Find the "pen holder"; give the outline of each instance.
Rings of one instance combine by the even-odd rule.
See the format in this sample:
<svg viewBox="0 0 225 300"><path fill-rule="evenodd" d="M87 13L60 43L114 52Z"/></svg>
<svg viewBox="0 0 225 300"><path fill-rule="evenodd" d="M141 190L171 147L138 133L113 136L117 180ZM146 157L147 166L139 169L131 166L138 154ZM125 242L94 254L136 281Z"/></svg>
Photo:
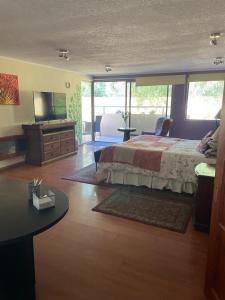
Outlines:
<svg viewBox="0 0 225 300"><path fill-rule="evenodd" d="M33 182L29 182L28 185L28 199L31 200L33 199L33 194L36 194L39 198L40 196L40 185L36 186L34 186L34 182L32 181Z"/></svg>

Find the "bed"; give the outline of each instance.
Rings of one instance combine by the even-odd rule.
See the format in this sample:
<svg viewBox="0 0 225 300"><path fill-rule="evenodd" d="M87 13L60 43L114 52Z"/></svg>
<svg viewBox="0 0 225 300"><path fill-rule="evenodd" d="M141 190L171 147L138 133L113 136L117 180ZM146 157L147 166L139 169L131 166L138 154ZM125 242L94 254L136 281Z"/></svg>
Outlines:
<svg viewBox="0 0 225 300"><path fill-rule="evenodd" d="M197 164L201 162L205 162L209 164L216 164L216 158L207 158L202 154L196 150L197 146L200 141L196 140L189 140L174 138L145 135L141 135L133 138L126 142L119 144L115 144L102 150L98 165L97 177L106 180L106 182L114 184L125 184L139 186L145 186L156 189L168 189L179 193L183 192L191 194L195 192L197 185L197 179L195 175L194 169Z"/></svg>

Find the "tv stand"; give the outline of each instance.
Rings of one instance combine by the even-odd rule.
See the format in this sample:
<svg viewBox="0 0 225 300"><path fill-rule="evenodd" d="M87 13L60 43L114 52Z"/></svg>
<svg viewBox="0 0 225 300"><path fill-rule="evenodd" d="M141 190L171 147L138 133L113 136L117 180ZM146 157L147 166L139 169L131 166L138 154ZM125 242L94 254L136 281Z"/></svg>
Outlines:
<svg viewBox="0 0 225 300"><path fill-rule="evenodd" d="M31 164L37 165L41 165L55 160L61 158L77 153L75 137L75 122L69 121L64 122L60 121L59 122L37 123L29 125L22 125L27 141L26 163Z"/></svg>

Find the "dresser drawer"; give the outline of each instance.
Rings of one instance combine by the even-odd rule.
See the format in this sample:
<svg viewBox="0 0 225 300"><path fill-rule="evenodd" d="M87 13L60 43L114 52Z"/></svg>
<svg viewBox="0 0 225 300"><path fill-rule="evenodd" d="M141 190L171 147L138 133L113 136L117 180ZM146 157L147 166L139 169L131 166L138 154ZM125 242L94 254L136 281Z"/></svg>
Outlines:
<svg viewBox="0 0 225 300"><path fill-rule="evenodd" d="M53 150L58 150L59 152L60 148L60 142L58 141L55 142L47 143L43 145L44 147L44 152L51 152Z"/></svg>
<svg viewBox="0 0 225 300"><path fill-rule="evenodd" d="M54 158L60 155L60 150L59 149L57 150L57 149L50 152L45 152L44 155L44 161L46 161Z"/></svg>
<svg viewBox="0 0 225 300"><path fill-rule="evenodd" d="M56 141L59 141L60 139L60 135L59 133L55 133L53 134L49 134L43 135L43 139L44 143L48 143Z"/></svg>
<svg viewBox="0 0 225 300"><path fill-rule="evenodd" d="M61 154L65 154L67 153L74 152L75 150L74 139L68 139L64 141L61 141Z"/></svg>
<svg viewBox="0 0 225 300"><path fill-rule="evenodd" d="M61 132L60 135L60 139L62 140L67 139L74 138L74 131L72 130L67 130L69 131Z"/></svg>

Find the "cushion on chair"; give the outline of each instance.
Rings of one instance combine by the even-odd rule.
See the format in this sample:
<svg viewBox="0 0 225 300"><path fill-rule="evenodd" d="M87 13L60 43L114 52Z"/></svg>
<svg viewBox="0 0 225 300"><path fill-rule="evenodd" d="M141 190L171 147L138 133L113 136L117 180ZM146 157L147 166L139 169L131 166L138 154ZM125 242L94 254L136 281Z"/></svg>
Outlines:
<svg viewBox="0 0 225 300"><path fill-rule="evenodd" d="M163 117L159 117L161 118L158 118L155 129L155 132L152 132L142 131L141 134L145 135L144 134L160 136L166 136L168 133L171 125L173 121L174 120L167 118Z"/></svg>

